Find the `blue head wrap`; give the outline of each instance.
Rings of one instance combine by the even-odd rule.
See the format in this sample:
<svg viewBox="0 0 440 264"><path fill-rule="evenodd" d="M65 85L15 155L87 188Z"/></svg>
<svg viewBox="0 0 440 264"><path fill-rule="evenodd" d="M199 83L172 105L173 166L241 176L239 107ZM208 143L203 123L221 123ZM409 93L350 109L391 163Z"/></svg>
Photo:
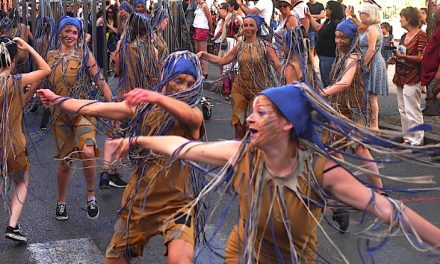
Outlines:
<svg viewBox="0 0 440 264"><path fill-rule="evenodd" d="M119 8L124 10L130 14L133 12L133 8L131 6L128 2L124 1L125 2L120 3Z"/></svg>
<svg viewBox="0 0 440 264"><path fill-rule="evenodd" d="M288 85L282 86L267 89L261 92L261 93L269 98L277 107L288 121L294 126L294 130L299 138L307 140L321 146L321 142L313 126L311 115L313 109L306 97L303 90L292 84Z"/></svg>
<svg viewBox="0 0 440 264"><path fill-rule="evenodd" d="M179 53L172 53L167 59L164 66L163 70L162 79L161 83L165 84L180 74L188 74L192 76L196 79L201 76L198 69L197 70L197 65L194 57L192 53L186 52L179 52ZM181 54L178 57L177 54Z"/></svg>
<svg viewBox="0 0 440 264"><path fill-rule="evenodd" d="M62 17L61 17L58 23L57 35L58 34L59 34L64 27L68 25L71 25L76 27L78 31L78 34L81 35L82 33L82 27L81 22L79 19L72 17L68 16L64 16Z"/></svg>
<svg viewBox="0 0 440 264"><path fill-rule="evenodd" d="M264 23L264 19L260 16L255 14L248 14L245 18L245 19L247 18L251 18L255 20L257 25L257 28L260 29L262 24Z"/></svg>
<svg viewBox="0 0 440 264"><path fill-rule="evenodd" d="M169 17L168 11L162 7L160 7L155 10L154 15L152 19L152 25L154 29L156 29L159 23L163 20Z"/></svg>
<svg viewBox="0 0 440 264"><path fill-rule="evenodd" d="M337 25L336 30L342 32L350 41L351 43L357 37L358 33L358 29L355 23L350 19L344 19Z"/></svg>
<svg viewBox="0 0 440 264"><path fill-rule="evenodd" d="M146 0L134 0L133 5L136 6L139 4L143 4L146 5Z"/></svg>

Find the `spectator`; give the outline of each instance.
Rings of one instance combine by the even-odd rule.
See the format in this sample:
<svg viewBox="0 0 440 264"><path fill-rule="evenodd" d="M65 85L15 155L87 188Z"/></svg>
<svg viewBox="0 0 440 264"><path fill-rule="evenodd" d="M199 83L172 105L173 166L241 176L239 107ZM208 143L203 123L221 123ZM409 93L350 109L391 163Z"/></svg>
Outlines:
<svg viewBox="0 0 440 264"><path fill-rule="evenodd" d="M382 22L381 27L383 35L383 42L381 52L384 59L386 63L386 68L388 68L388 63L392 56L393 41L392 26L387 22Z"/></svg>
<svg viewBox="0 0 440 264"><path fill-rule="evenodd" d="M342 20L344 16L341 4L335 1L328 1L325 9L327 18L323 24L318 24L316 20L311 19L311 13L306 13L310 18L311 27L318 32L318 40L316 48L319 59L319 66L321 77L322 82L324 87L330 85L330 75L332 64L334 63L336 55L335 52L336 48L335 39L335 32L337 24Z"/></svg>
<svg viewBox="0 0 440 264"><path fill-rule="evenodd" d="M325 9L322 3L320 3L315 0L310 0L307 4L309 10L312 18L313 19L319 24L321 23L321 19L325 19L326 15ZM315 57L316 53L316 48L317 36L317 31L313 30L313 28L309 28L309 37L313 53L312 53Z"/></svg>
<svg viewBox="0 0 440 264"><path fill-rule="evenodd" d="M308 31L310 27L310 23L309 19L306 15L307 12L309 12L307 4L306 4L301 0L292 0L293 8L292 13L297 19L299 24L303 24L305 28L307 32Z"/></svg>
<svg viewBox="0 0 440 264"><path fill-rule="evenodd" d="M343 0L336 0L341 4L343 11L344 16L345 14L345 13L347 6L343 4Z"/></svg>
<svg viewBox="0 0 440 264"><path fill-rule="evenodd" d="M242 0L236 0L241 10L247 15L252 14L256 14L262 17L263 17L264 21L267 26L271 26L271 19L273 11L273 4L272 0L259 0L254 7L249 7L245 5L244 5ZM262 35L264 36L264 32L262 32L263 34Z"/></svg>
<svg viewBox="0 0 440 264"><path fill-rule="evenodd" d="M291 14L293 7L293 6L290 1L291 0L280 0L275 3L275 7L280 10L281 16L280 20L277 27L275 31L275 34L281 39L288 28L289 29L290 29L297 26L298 22L294 15Z"/></svg>
<svg viewBox="0 0 440 264"><path fill-rule="evenodd" d="M427 21L428 9L426 8L420 8L421 18L421 30L425 32L426 32L427 28Z"/></svg>
<svg viewBox="0 0 440 264"><path fill-rule="evenodd" d="M385 61L380 52L383 41L383 35L380 26L380 19L379 8L373 4L364 4L359 12L360 20L368 26L365 32L360 35L359 42L365 65L368 65L369 71L367 83L368 83L367 88L369 93L368 98L371 113L370 120L370 127L379 130L379 120L378 118L379 114L378 95L388 95L388 81Z"/></svg>
<svg viewBox="0 0 440 264"><path fill-rule="evenodd" d="M420 67L424 51L428 41L426 34L420 28L421 15L419 9L412 7L407 7L400 12L401 20L400 18L401 26L408 31L402 36L395 54L396 58L396 71L392 82L398 86L397 90L399 111L401 118L402 130L405 134L411 128L417 125L423 124L423 117L420 106L421 104L421 89L420 85L421 77L421 72ZM409 133L404 136L405 142L412 145L423 145L424 131L416 131L418 132Z"/></svg>
<svg viewBox="0 0 440 264"><path fill-rule="evenodd" d="M195 44L195 50L197 53L201 51L207 51L207 42L212 30L212 25L211 14L209 8L207 4L204 0L196 0L198 4L196 9L194 13L195 14L194 23L193 21L194 33L193 37ZM204 60L201 62L203 73L205 80L208 76L208 61Z"/></svg>
<svg viewBox="0 0 440 264"><path fill-rule="evenodd" d="M440 24L438 21L440 21L440 0L432 4L433 19L437 21L437 25L433 32L432 31L431 37L426 47L425 53L422 60L421 75L421 85L427 85L427 91L426 106L430 105L432 101L436 99L440 100ZM439 115L440 111L440 101L438 101L433 104L436 115Z"/></svg>

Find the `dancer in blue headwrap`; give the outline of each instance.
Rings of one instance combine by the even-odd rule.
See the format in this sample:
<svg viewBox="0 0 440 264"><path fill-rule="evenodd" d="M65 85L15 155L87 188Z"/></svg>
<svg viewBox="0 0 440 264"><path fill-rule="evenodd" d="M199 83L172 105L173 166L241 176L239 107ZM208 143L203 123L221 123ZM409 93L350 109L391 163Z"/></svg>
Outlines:
<svg viewBox="0 0 440 264"><path fill-rule="evenodd" d="M278 79L275 73L274 67L279 74L281 67L274 49L271 44L260 38L261 34L261 26L263 22L263 18L255 14L251 14L246 16L243 22L243 32L244 40L236 44L234 48L222 57L210 54L204 51L198 53L199 58L206 59L209 61L223 66L233 62L232 65L238 62L238 73L234 80L231 93L232 105L232 112L231 123L235 129L235 137L241 139L245 133L245 119L251 107L251 103L254 97L267 87L278 85Z"/></svg>
<svg viewBox="0 0 440 264"><path fill-rule="evenodd" d="M172 221L165 223L165 221L177 213L187 204L191 201L193 196L189 178L190 167L167 157L147 151L141 151L133 155L135 168L123 195L120 213L115 228L115 233L106 253L105 263L116 263L129 262L132 257L141 256L145 246L150 238L157 234L163 234L169 263L180 261L191 263L195 242L195 220L193 216L194 212L186 212L181 214ZM172 53L166 60L161 82L151 90L135 89L125 95L126 100L122 102L103 103L59 97L48 90L39 90L40 96L45 104L58 106L66 111L102 117L115 120L130 120L127 133L132 136L145 135L175 135L182 136L191 140L199 140L203 133L202 127L203 115L197 107L201 96L202 88L202 74L199 60L194 54L185 51Z"/></svg>
<svg viewBox="0 0 440 264"><path fill-rule="evenodd" d="M61 95L81 99L95 99L97 91L102 93L106 101L111 101L112 94L108 85L104 79L93 55L86 44L81 20L67 16L63 16L58 23L55 35L56 49L48 52L47 61L53 71L46 80L44 86ZM57 180L58 192L56 212L56 220L68 220L66 205L68 183L70 168L69 161L79 153L79 158L83 161L84 173L86 180L87 217L95 220L99 215L99 211L95 196L96 162L95 157L100 155L96 142L96 120L76 113L72 114L65 113L55 108L52 112L53 121L52 125L58 152L56 157L60 162L57 173Z"/></svg>
<svg viewBox="0 0 440 264"><path fill-rule="evenodd" d="M365 83L365 70L359 46L357 25L350 19L342 20L337 26L335 33L337 50L335 63L333 64L332 71L330 75L332 79L331 85L320 91L321 96L328 97L331 105L341 113L345 117L363 126L368 126L367 97L368 95ZM333 147L338 150L348 148L352 149L356 155L360 156L360 161L364 168L372 172L366 174L369 180L379 192L385 194L382 190L383 186L381 179L375 176L380 173L378 167L368 149L360 144L350 142L337 134L328 133L323 137L329 144L334 143ZM334 213L333 217L338 223L342 232L346 231L349 223L348 212L338 208ZM334 155L340 158L344 158L335 151Z"/></svg>
<svg viewBox="0 0 440 264"><path fill-rule="evenodd" d="M334 195L339 200L357 209L366 211L391 226L384 232L380 232L380 236L394 234L398 226L405 233L408 240L418 249L435 251L435 246L440 246L440 230L399 201L379 195L365 186L352 175L348 168L328 152L328 145L323 144L314 128L326 126L310 114L315 110L326 120L335 124L335 130L353 140L384 149L393 147L393 143L357 128L354 122L343 120L338 112L329 105L322 102L322 98L311 88L303 82L264 90L254 101L252 114L247 118L250 133L242 141L196 142L177 136L153 137L138 137L134 139L118 139L113 142L120 147L118 156L124 156L131 145L155 152L159 152L180 159L187 159L224 167L186 208L188 212L197 204L207 198L207 194L223 185L231 186L238 195L240 206L240 220L229 236L225 251L225 263L314 263L320 261L317 251L317 232L318 226L325 233L320 224L322 208L326 206L326 200ZM231 179L228 173L232 167L235 173ZM437 146L434 151L440 151ZM219 199L223 204L225 199ZM340 256L347 262L344 256Z"/></svg>
<svg viewBox="0 0 440 264"><path fill-rule="evenodd" d="M154 15L151 22L154 34L154 44L158 52L158 60L160 64L160 68L164 67L163 66L163 63L168 56L169 52L167 45L162 35L162 33L168 26L169 20L169 16L168 11L165 7L160 7L154 10Z"/></svg>
<svg viewBox="0 0 440 264"><path fill-rule="evenodd" d="M140 14L144 14L147 15L146 0L134 0L133 5L135 8L135 12Z"/></svg>

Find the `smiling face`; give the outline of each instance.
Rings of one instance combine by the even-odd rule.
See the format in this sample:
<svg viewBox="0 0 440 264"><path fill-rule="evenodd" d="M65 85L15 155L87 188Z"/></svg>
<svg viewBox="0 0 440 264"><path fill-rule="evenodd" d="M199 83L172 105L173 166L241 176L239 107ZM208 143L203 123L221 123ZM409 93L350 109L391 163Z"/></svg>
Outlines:
<svg viewBox="0 0 440 264"><path fill-rule="evenodd" d="M140 3L136 5L135 8L136 12L138 13L145 14L147 10L146 5L142 3Z"/></svg>
<svg viewBox="0 0 440 264"><path fill-rule="evenodd" d="M407 29L409 25L409 22L405 16L401 16L400 19L401 27Z"/></svg>
<svg viewBox="0 0 440 264"><path fill-rule="evenodd" d="M286 120L278 111L270 100L265 96L261 95L256 97L253 103L253 111L246 120L249 127L250 135L250 144L257 147L261 149L267 146L269 146L273 143L278 141L284 136L290 133L292 127L291 123Z"/></svg>
<svg viewBox="0 0 440 264"><path fill-rule="evenodd" d="M249 38L255 36L256 36L257 30L257 26L256 21L252 18L245 18L243 22L243 33L245 37Z"/></svg>
<svg viewBox="0 0 440 264"><path fill-rule="evenodd" d="M165 93L174 93L184 91L188 89L193 86L196 81L196 79L191 75L182 73L178 75L174 78L168 82L167 86L164 90Z"/></svg>
<svg viewBox="0 0 440 264"><path fill-rule="evenodd" d="M61 44L67 47L71 48L76 46L77 45L79 33L77 28L75 26L71 25L64 26L60 33Z"/></svg>

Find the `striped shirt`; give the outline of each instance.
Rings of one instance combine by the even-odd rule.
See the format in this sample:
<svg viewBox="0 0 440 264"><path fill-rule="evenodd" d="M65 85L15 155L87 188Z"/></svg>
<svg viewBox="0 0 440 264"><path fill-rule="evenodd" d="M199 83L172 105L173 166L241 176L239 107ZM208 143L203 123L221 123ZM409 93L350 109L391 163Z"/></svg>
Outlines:
<svg viewBox="0 0 440 264"><path fill-rule="evenodd" d="M415 84L420 82L421 70L421 62L417 62L406 60L402 61L396 61L396 71L393 79L393 83L402 88L404 84ZM404 44L406 33L401 38L399 45L404 45L406 48L406 55L411 56L416 56L419 52L423 53L427 44L428 40L426 33L420 30L407 44Z"/></svg>

